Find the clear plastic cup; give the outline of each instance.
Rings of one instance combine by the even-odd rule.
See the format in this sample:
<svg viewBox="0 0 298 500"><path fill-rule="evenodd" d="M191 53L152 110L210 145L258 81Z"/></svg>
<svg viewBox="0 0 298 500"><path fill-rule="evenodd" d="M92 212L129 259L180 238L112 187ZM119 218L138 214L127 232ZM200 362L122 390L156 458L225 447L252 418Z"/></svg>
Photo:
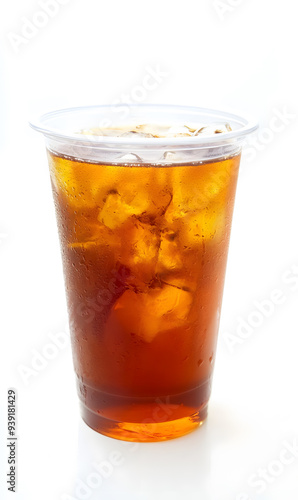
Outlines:
<svg viewBox="0 0 298 500"><path fill-rule="evenodd" d="M75 370L83 419L92 428L101 433L115 438L133 441L156 441L170 439L188 433L202 424L206 417L211 388L233 207L242 145L247 135L257 129L256 125L238 116L217 111L189 107L142 105L131 106L118 105L66 109L44 115L31 126L45 135L61 246Z"/></svg>

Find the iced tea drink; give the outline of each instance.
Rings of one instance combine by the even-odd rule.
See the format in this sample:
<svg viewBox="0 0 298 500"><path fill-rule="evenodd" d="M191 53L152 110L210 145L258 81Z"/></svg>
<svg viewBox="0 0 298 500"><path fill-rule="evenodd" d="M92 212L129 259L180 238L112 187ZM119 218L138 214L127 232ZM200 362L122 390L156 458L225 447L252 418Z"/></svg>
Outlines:
<svg viewBox="0 0 298 500"><path fill-rule="evenodd" d="M200 425L206 418L214 363L231 223L240 156L239 145L228 154L213 158L212 146L210 156L199 159L191 152L188 158L176 151L164 150L160 161L147 161L137 154L126 151L112 161L102 161L98 150L95 157L81 158L71 148L63 153L48 147L48 156L61 245L71 332L74 363L83 418L89 426L101 433L116 438L134 441L155 441L173 438L189 432ZM132 152L134 141L153 142L155 126L142 124L128 129L94 128L80 131L82 135L88 136L130 139ZM168 133L169 137L183 138L199 136L204 130L184 126L184 132ZM219 130L215 128L212 133L228 135L228 129ZM155 133L157 142L163 136Z"/></svg>

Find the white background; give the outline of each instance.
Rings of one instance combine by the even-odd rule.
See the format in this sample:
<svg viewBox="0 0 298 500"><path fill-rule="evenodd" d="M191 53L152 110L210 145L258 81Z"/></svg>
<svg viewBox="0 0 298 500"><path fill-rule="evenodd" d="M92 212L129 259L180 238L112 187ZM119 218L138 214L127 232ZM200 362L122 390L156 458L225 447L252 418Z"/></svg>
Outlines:
<svg viewBox="0 0 298 500"><path fill-rule="evenodd" d="M1 268L1 478L2 497L23 500L92 500L96 499L163 500L193 499L212 500L298 500L297 305L298 274L297 183L297 23L293 1L250 0L142 1L71 0L57 3L51 18L43 14L42 1L15 0L1 4L1 116L0 120L1 168L0 254ZM131 445L101 436L87 428L80 420L69 344L66 332L66 311L61 264L43 138L27 127L31 114L67 106L127 101L180 104L235 110L238 114L252 114L260 123L259 133L243 159L238 188L213 388L208 420L201 429L183 438L163 443ZM16 388L18 395L18 490L16 494L7 492L6 396L8 387ZM153 70L159 73L156 88L149 91L143 85L144 77ZM267 315L255 314L261 301L269 301ZM65 340L64 347L53 349L53 337ZM248 329L243 326L239 337L239 326L242 321L259 324ZM42 353L53 354L50 361ZM35 30L28 22L40 25ZM293 454L285 449L293 446Z"/></svg>

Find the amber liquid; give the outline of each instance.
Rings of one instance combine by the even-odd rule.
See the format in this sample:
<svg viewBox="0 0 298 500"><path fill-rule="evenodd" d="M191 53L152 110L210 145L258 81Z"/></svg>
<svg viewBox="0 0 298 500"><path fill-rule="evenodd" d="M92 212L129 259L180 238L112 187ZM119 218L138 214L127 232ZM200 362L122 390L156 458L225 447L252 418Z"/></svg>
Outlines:
<svg viewBox="0 0 298 500"><path fill-rule="evenodd" d="M173 438L191 431L206 419L215 355L230 230L240 156L207 163L171 166L129 165L124 166L87 163L49 153L49 160L61 243L72 339L73 355L83 418L89 426L101 433L117 438L134 441L154 441Z"/></svg>

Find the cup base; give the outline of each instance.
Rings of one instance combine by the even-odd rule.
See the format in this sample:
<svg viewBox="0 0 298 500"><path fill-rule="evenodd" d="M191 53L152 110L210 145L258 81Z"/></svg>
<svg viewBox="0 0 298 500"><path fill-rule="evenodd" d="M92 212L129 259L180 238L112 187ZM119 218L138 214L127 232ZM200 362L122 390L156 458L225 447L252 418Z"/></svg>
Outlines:
<svg viewBox="0 0 298 500"><path fill-rule="evenodd" d="M120 440L135 442L155 442L173 439L187 434L195 430L203 424L207 417L207 405L198 411L186 417L181 418L164 422L121 422L108 419L101 416L89 409L85 405L81 404L81 412L83 420L88 426L100 434Z"/></svg>

